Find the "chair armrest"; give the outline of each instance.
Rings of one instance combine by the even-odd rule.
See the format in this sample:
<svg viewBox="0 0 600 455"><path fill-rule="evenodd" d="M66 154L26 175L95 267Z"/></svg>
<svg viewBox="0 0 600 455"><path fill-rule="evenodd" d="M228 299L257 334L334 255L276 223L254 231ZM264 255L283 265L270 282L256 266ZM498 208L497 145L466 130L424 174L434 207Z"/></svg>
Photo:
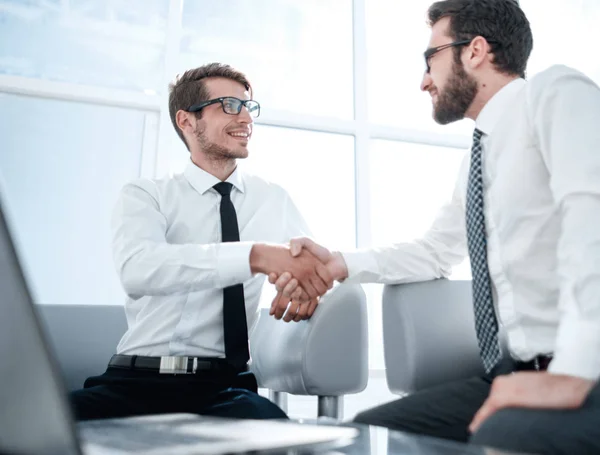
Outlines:
<svg viewBox="0 0 600 455"><path fill-rule="evenodd" d="M264 387L275 391L303 395L337 396L350 393L358 393L366 387L368 376L368 341L366 297L361 287L357 285L341 284L330 291L323 297L311 319L297 323L278 321L268 315L268 309L263 309L250 340L251 354L252 358L251 369L256 376L260 387Z"/></svg>
<svg viewBox="0 0 600 455"><path fill-rule="evenodd" d="M413 392L436 385L484 373L475 332L470 281L453 281L441 279L426 282L397 285L384 287L382 312L383 318L384 353L388 386L391 392L400 394Z"/></svg>

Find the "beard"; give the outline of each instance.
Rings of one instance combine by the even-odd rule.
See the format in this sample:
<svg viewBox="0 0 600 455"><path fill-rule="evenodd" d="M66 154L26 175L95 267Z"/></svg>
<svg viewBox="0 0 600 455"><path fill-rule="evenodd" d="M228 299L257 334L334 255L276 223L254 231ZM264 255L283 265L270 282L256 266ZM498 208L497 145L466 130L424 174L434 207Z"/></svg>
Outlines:
<svg viewBox="0 0 600 455"><path fill-rule="evenodd" d="M247 149L245 152L237 151L210 141L205 133L205 129L198 126L194 132L194 134L196 139L206 157L214 161L227 161L240 158L246 158L248 154Z"/></svg>
<svg viewBox="0 0 600 455"><path fill-rule="evenodd" d="M477 93L477 83L474 78L470 76L465 72L462 62L460 64L454 61L451 75L447 82L446 87L439 95L437 104L434 108L434 120L441 125L445 125L463 119L467 110L471 105Z"/></svg>

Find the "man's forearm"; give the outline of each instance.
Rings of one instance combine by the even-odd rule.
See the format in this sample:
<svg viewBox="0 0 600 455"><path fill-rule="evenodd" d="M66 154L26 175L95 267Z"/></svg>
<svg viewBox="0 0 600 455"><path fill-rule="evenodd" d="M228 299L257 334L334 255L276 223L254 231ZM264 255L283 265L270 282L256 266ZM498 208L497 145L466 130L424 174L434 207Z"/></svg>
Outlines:
<svg viewBox="0 0 600 455"><path fill-rule="evenodd" d="M225 287L251 278L250 270L243 257L248 255L249 245L238 243L197 245L193 244L177 245L155 242L138 242L134 244L120 244L120 249L115 248L114 256L119 277L125 292L132 298L147 295L168 295L193 292L205 289ZM224 255L228 260L218 261L219 254ZM227 254L223 254L224 248L228 248Z"/></svg>
<svg viewBox="0 0 600 455"><path fill-rule="evenodd" d="M249 259L251 272L254 274L258 273L267 274L267 259L269 252L269 250L272 246L262 243L257 243L253 245L251 250Z"/></svg>

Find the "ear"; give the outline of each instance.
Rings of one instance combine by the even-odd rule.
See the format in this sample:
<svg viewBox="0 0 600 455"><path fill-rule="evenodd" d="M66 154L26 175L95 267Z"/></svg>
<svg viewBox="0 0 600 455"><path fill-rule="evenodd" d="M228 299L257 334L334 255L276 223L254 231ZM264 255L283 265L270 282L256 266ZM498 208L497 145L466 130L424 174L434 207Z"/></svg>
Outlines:
<svg viewBox="0 0 600 455"><path fill-rule="evenodd" d="M182 110L178 110L176 114L176 119L175 117L177 127L183 132L192 133L195 126L195 114Z"/></svg>
<svg viewBox="0 0 600 455"><path fill-rule="evenodd" d="M473 39L471 43L467 48L464 54L463 61L464 65L471 69L475 69L479 67L489 59L493 58L493 54L490 53L491 47L485 38L478 36Z"/></svg>

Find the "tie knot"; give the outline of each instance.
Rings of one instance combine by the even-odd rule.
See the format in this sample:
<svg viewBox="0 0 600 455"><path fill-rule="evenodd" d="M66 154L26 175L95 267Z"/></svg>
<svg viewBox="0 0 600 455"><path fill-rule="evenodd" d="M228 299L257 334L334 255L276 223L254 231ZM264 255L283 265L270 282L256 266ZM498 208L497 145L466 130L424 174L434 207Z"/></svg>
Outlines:
<svg viewBox="0 0 600 455"><path fill-rule="evenodd" d="M473 136L473 142L475 143L479 143L483 134L483 132L482 131L478 129L474 129Z"/></svg>
<svg viewBox="0 0 600 455"><path fill-rule="evenodd" d="M213 186L214 189L223 196L229 196L232 190L232 184L228 182L221 182Z"/></svg>

